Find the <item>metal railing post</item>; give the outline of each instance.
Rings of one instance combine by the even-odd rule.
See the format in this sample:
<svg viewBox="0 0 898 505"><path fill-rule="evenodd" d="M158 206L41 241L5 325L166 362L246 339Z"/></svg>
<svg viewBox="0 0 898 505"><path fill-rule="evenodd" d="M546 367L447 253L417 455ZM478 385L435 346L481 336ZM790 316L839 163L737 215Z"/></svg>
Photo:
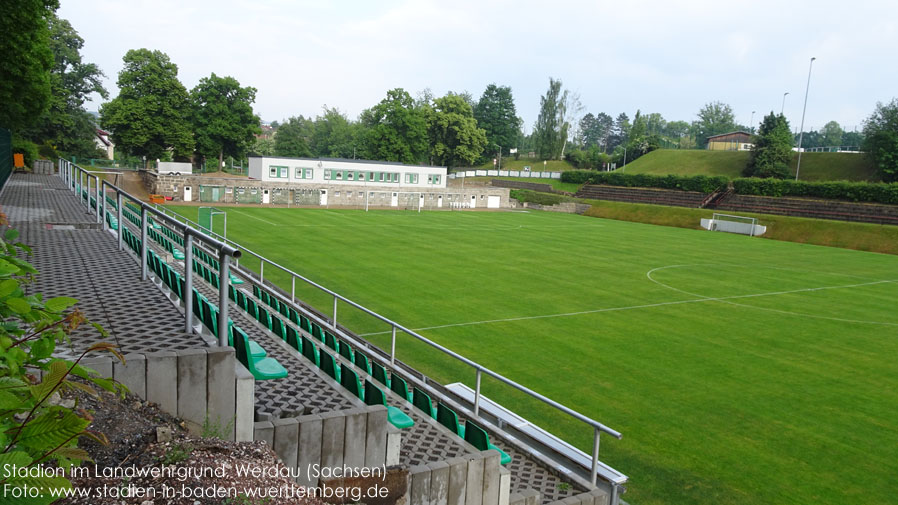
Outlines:
<svg viewBox="0 0 898 505"><path fill-rule="evenodd" d="M479 416L479 404L481 393L481 380L482 372L479 366L476 371L476 384L474 404L474 416L477 417Z"/></svg>
<svg viewBox="0 0 898 505"><path fill-rule="evenodd" d="M337 315L338 301L338 297L335 295L333 299L333 312L332 327L335 331L337 328Z"/></svg>
<svg viewBox="0 0 898 505"><path fill-rule="evenodd" d="M259 257L260 261L260 270L259 275L260 281L260 285L264 285L264 262L263 258Z"/></svg>
<svg viewBox="0 0 898 505"><path fill-rule="evenodd" d="M102 182L106 182L103 180L98 176L96 182L96 196L97 224L102 223L101 210L100 212L101 206L100 198L101 188Z"/></svg>
<svg viewBox="0 0 898 505"><path fill-rule="evenodd" d="M392 329L391 349L390 356L390 360L391 366L395 366L396 350L396 326L393 324Z"/></svg>
<svg viewBox="0 0 898 505"><path fill-rule="evenodd" d="M296 282L295 284L296 277L292 275L291 276L291 303L295 303L296 299L295 298L295 290Z"/></svg>
<svg viewBox="0 0 898 505"><path fill-rule="evenodd" d="M124 224L122 220L123 218L123 210L122 212L123 198L121 192L116 192L117 207L116 211L117 215L117 221L118 235L117 239L118 245L118 250L123 250L123 232Z"/></svg>
<svg viewBox="0 0 898 505"><path fill-rule="evenodd" d="M192 280L193 262L193 236L186 229L184 233L185 241L184 251L185 257L184 276L185 284L183 296L185 303L185 332L189 334L193 332L193 326L192 322L193 316L193 284Z"/></svg>
<svg viewBox="0 0 898 505"><path fill-rule="evenodd" d="M90 200L91 192L91 179L89 175L87 178L86 198L87 208L87 214L89 215L91 212L91 208L89 198Z"/></svg>
<svg viewBox="0 0 898 505"><path fill-rule="evenodd" d="M229 263L230 257L225 251L220 249L219 254L220 269L219 274L219 313L218 330L219 346L224 347L228 346L228 313L229 305L228 301L229 275Z"/></svg>
<svg viewBox="0 0 898 505"><path fill-rule="evenodd" d="M98 222L101 223L101 228L106 231L106 221L105 219L107 210L106 207L105 188L106 182L104 178L99 181L100 186L102 189L102 201L100 201L100 197L98 193L98 210L101 215L102 213L102 220L98 215ZM99 187L97 192L100 193Z"/></svg>
<svg viewBox="0 0 898 505"><path fill-rule="evenodd" d="M591 478L591 484L595 487L597 480L598 466L599 456L600 434L600 430L596 427L594 429L594 440L592 457Z"/></svg>
<svg viewBox="0 0 898 505"><path fill-rule="evenodd" d="M148 214L146 206L141 206L141 280L147 280L147 255L149 246L147 241L148 235L147 226L148 228Z"/></svg>
<svg viewBox="0 0 898 505"><path fill-rule="evenodd" d="M85 197L84 188L84 171L82 170L76 165L76 169L78 169L78 180L79 182L77 191L79 196L79 202L84 203L84 195Z"/></svg>

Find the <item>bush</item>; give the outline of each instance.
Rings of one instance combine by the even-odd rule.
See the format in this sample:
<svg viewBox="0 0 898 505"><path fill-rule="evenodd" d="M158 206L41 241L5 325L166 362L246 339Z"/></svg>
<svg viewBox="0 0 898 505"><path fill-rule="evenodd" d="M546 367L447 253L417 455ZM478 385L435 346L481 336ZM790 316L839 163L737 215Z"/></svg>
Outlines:
<svg viewBox="0 0 898 505"><path fill-rule="evenodd" d="M535 203L537 204L550 206L566 201L563 197L559 195L537 192L529 190L510 190L510 197L522 202Z"/></svg>
<svg viewBox="0 0 898 505"><path fill-rule="evenodd" d="M51 160L55 161L59 156L57 152L55 147L49 141L45 141L38 149L38 153L42 158Z"/></svg>
<svg viewBox="0 0 898 505"><path fill-rule="evenodd" d="M738 194L776 197L785 196L806 197L889 204L898 205L898 183L873 183L836 181L832 182L813 182L771 179L742 178L733 180L734 192Z"/></svg>
<svg viewBox="0 0 898 505"><path fill-rule="evenodd" d="M706 176L702 175L692 176L633 174L628 174L620 171L608 172L568 171L562 173L562 182L603 184L613 186L658 188L707 193L711 193L728 184L729 179L724 176Z"/></svg>
<svg viewBox="0 0 898 505"><path fill-rule="evenodd" d="M26 166L33 166L33 162L37 159L39 159L38 145L31 141L14 136L12 140L12 149L13 153L20 153L24 155L24 161Z"/></svg>

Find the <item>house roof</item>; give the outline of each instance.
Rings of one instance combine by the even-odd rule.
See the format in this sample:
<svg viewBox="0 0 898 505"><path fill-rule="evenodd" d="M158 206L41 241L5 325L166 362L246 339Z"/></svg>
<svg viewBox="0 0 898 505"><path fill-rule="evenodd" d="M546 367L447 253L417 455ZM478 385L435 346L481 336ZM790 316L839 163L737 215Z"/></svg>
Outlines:
<svg viewBox="0 0 898 505"><path fill-rule="evenodd" d="M735 132L731 132L710 136L708 137L708 141L715 138L727 136L737 134L743 134L747 136L753 135L749 132L741 131L733 131Z"/></svg>
<svg viewBox="0 0 898 505"><path fill-rule="evenodd" d="M95 132L97 137L103 144L107 146L111 146L112 142L107 137L111 134L103 130L97 128Z"/></svg>

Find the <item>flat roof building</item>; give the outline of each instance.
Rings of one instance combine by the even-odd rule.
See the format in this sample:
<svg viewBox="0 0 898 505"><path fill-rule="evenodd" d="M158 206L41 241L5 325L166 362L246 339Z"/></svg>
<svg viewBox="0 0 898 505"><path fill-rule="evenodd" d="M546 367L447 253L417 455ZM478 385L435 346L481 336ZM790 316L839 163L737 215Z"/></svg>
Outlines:
<svg viewBox="0 0 898 505"><path fill-rule="evenodd" d="M268 182L338 186L342 185L421 190L446 188L447 180L447 167L417 166L393 162L320 158L298 158L271 156L249 156L248 174L250 178Z"/></svg>

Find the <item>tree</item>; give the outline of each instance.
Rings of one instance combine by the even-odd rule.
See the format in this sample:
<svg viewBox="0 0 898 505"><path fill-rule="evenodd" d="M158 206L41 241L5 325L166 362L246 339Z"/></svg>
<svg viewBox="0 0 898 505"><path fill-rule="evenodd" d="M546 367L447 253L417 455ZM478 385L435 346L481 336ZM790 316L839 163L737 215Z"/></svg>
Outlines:
<svg viewBox="0 0 898 505"><path fill-rule="evenodd" d="M355 155L357 139L359 132L359 124L350 121L336 108L329 108L325 105L323 115L316 117L313 126L310 147L315 156L324 157L351 158Z"/></svg>
<svg viewBox="0 0 898 505"><path fill-rule="evenodd" d="M822 136L822 141L825 147L841 146L843 134L844 132L837 121L831 121L825 124L821 132Z"/></svg>
<svg viewBox="0 0 898 505"><path fill-rule="evenodd" d="M487 135L483 128L479 128L471 107L463 97L450 92L446 96L435 99L427 114L427 129L431 156L436 163L450 167L462 164L470 166L481 154L487 144Z"/></svg>
<svg viewBox="0 0 898 505"><path fill-rule="evenodd" d="M80 52L84 42L68 21L51 15L49 20L50 36L50 45L54 60L50 73L51 95L48 108L40 116L34 127L28 130L24 135L39 143L49 143L61 151L83 157L92 157L97 154L94 117L84 110L84 103L90 94L97 93L104 98L108 98L108 94L101 81L104 76L96 64L82 62Z"/></svg>
<svg viewBox="0 0 898 505"><path fill-rule="evenodd" d="M707 141L708 137L724 133L729 133L736 129L735 117L732 108L727 104L719 102L712 102L705 105L698 113L698 120L693 124L696 140L703 146L707 145Z"/></svg>
<svg viewBox="0 0 898 505"><path fill-rule="evenodd" d="M416 106L411 96L402 87L387 91L387 96L378 104L362 113L361 120L364 130L362 137L363 151L368 159L400 162L414 164L425 160L428 150L427 126L425 118L427 106Z"/></svg>
<svg viewBox="0 0 898 505"><path fill-rule="evenodd" d="M567 100L567 91L562 92L562 81L550 78L549 90L540 98L540 112L534 127L535 146L540 158L544 160L557 158L562 151L567 133L565 126L565 104Z"/></svg>
<svg viewBox="0 0 898 505"><path fill-rule="evenodd" d="M58 0L10 0L4 2L3 13L0 17L0 87L0 125L17 132L23 127L34 124L37 119L47 108L51 94L50 71L53 65L53 54L50 48L49 20L58 7Z"/></svg>
<svg viewBox="0 0 898 505"><path fill-rule="evenodd" d="M663 130L664 134L674 139L678 139L687 135L691 126L685 121L670 121L672 122L667 122Z"/></svg>
<svg viewBox="0 0 898 505"><path fill-rule="evenodd" d="M171 150L175 159L187 160L194 150L194 138L191 130L188 94L186 89L177 77L178 69L165 53L144 49L128 50L123 59L124 67L119 74L117 84L120 89L118 97L100 107L101 124L112 132L112 138L118 148L135 156L146 156L147 160L162 158L164 153Z"/></svg>
<svg viewBox="0 0 898 505"><path fill-rule="evenodd" d="M758 134L755 138L748 164L743 172L743 176L767 178L771 177L783 179L789 176L788 164L791 160L793 140L788 122L783 114L776 115L772 112L765 116L759 128Z"/></svg>
<svg viewBox="0 0 898 505"><path fill-rule="evenodd" d="M274 143L274 152L276 156L297 157L310 157L313 155L309 145L309 141L313 130L313 126L311 122L300 115L299 117L291 117L280 125L275 136Z"/></svg>
<svg viewBox="0 0 898 505"><path fill-rule="evenodd" d="M487 151L492 152L494 146L500 148L507 153L509 148L518 147L522 120L517 116L511 88L507 86L499 86L490 83L485 90L473 110L473 115L477 122L477 126L485 131Z"/></svg>
<svg viewBox="0 0 898 505"><path fill-rule="evenodd" d="M219 77L213 72L210 77L202 78L198 84L190 93L190 99L192 111L192 120L196 137L196 151L204 157L218 157L217 166L220 170L225 155L241 159L253 143L256 134L261 133L258 116L253 113L252 105L255 99L256 89L252 87L242 87L234 77Z"/></svg>
<svg viewBox="0 0 898 505"><path fill-rule="evenodd" d="M863 148L872 158L884 181L889 182L898 181L898 99L893 99L888 104L878 103L873 113L865 120L863 131L864 137Z"/></svg>
<svg viewBox="0 0 898 505"><path fill-rule="evenodd" d="M614 121L608 141L608 146L612 151L618 146L624 144L629 136L630 124L628 116L624 113L620 113Z"/></svg>

